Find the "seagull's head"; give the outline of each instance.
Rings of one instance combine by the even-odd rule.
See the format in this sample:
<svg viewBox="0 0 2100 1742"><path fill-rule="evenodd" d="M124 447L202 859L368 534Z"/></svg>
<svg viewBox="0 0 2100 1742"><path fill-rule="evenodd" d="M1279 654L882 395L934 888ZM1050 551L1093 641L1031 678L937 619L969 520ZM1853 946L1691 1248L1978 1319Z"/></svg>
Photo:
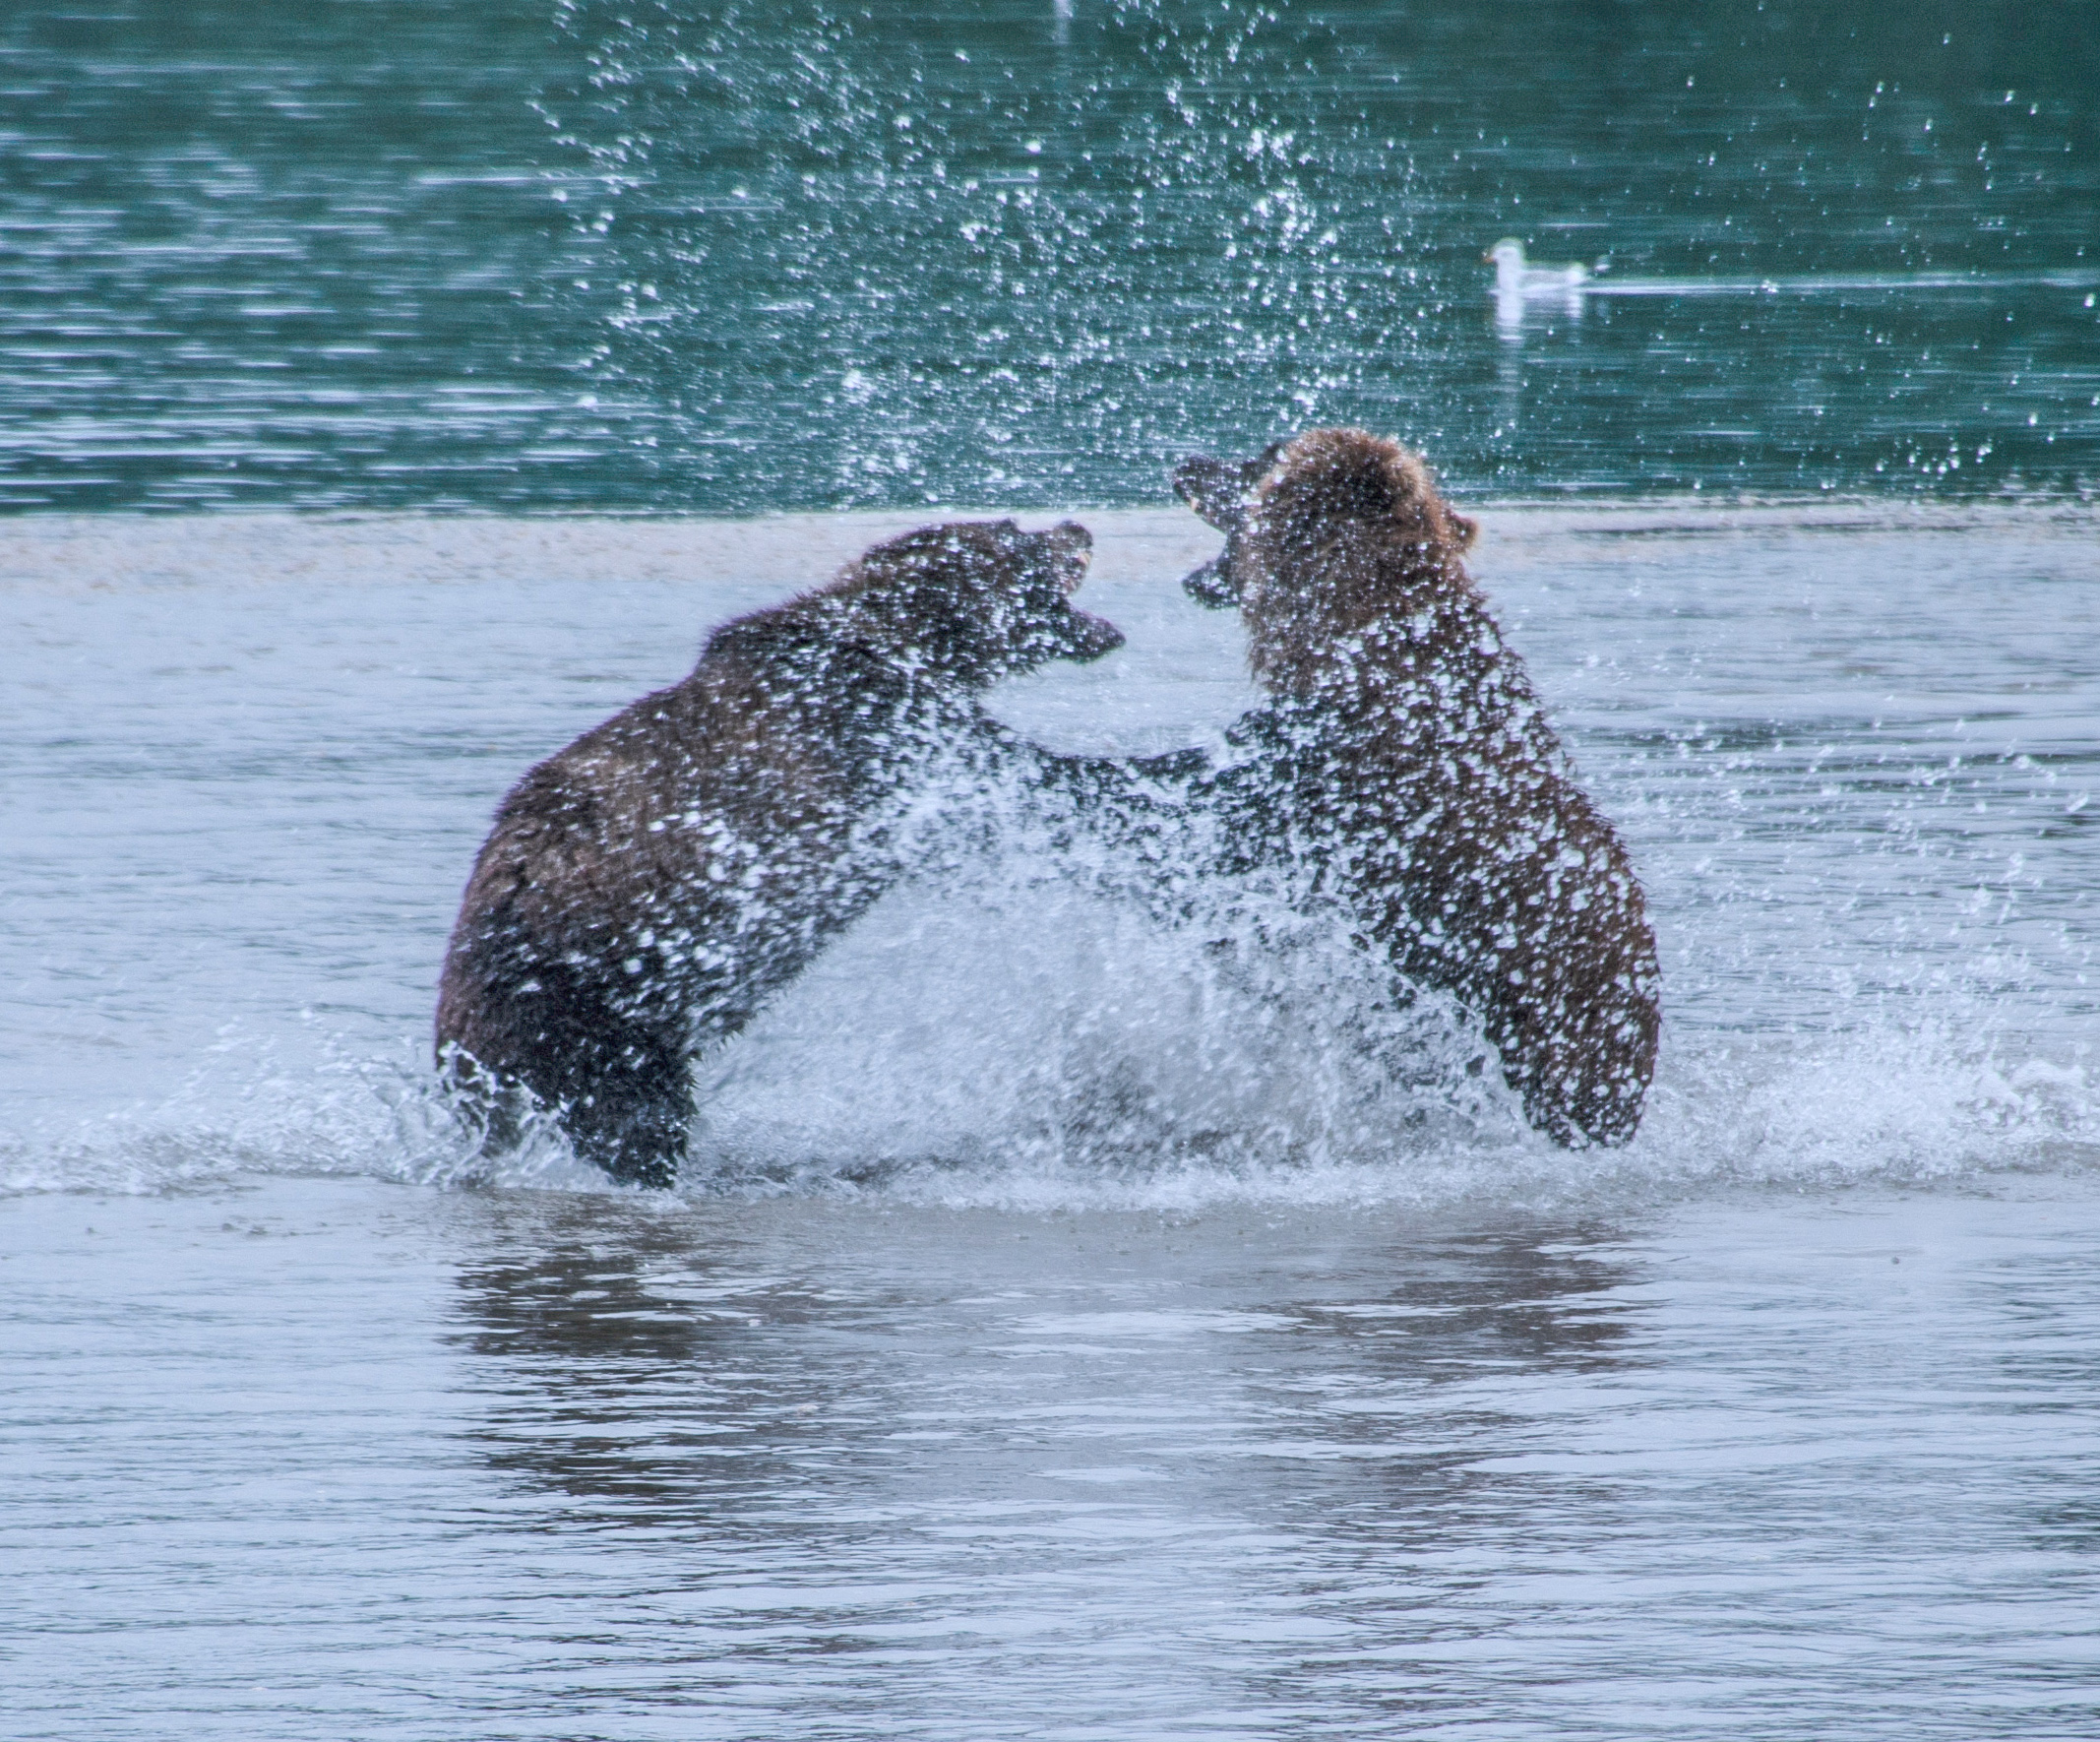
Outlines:
<svg viewBox="0 0 2100 1742"><path fill-rule="evenodd" d="M1506 237L1495 244L1482 258L1496 267L1496 284L1498 293L1506 296L1522 294L1526 268L1525 253L1522 243L1514 237Z"/></svg>

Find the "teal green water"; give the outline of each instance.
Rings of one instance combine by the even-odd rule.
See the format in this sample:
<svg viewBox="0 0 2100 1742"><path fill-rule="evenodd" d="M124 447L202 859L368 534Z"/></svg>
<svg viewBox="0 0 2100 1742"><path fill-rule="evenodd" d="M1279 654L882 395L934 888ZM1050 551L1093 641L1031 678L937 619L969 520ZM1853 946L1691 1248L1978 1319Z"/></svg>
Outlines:
<svg viewBox="0 0 2100 1742"><path fill-rule="evenodd" d="M1032 506L1155 500L1167 458L1198 446L1244 448L1311 420L1366 421L1425 447L1458 491L1497 496L1652 491L2090 494L2100 481L2100 9L2085 6L1712 4L1513 6L978 0L975 4L434 4L396 0L20 0L0 18L0 500L20 509L381 507L713 512L944 501ZM1512 233L1541 258L1611 259L1605 287L1691 281L1497 319L1480 251Z"/></svg>

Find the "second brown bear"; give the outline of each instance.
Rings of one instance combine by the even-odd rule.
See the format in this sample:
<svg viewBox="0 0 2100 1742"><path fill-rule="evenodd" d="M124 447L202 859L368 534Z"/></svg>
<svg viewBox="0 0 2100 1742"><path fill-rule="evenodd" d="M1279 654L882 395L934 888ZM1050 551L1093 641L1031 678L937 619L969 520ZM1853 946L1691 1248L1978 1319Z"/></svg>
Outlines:
<svg viewBox="0 0 2100 1742"><path fill-rule="evenodd" d="M1624 1144L1636 1133L1654 1067L1660 1027L1656 944L1626 847L1575 781L1518 656L1508 645L1461 560L1476 528L1445 505L1420 458L1359 429L1315 429L1242 467L1197 458L1177 470L1176 486L1197 512L1228 535L1224 554L1187 579L1190 593L1210 606L1238 604L1251 638L1251 668L1270 700L1228 731L1237 763L1194 778L1189 798L1212 819L1231 870L1286 864L1341 904L1352 923L1410 981L1451 990L1477 1013L1531 1124L1564 1146Z"/></svg>

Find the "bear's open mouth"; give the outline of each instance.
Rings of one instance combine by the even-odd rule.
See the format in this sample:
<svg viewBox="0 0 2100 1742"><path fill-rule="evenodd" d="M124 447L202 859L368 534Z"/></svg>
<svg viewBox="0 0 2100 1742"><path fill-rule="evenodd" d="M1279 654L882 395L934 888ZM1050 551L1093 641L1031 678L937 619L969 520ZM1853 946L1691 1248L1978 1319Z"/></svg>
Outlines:
<svg viewBox="0 0 2100 1742"><path fill-rule="evenodd" d="M1210 609L1231 608L1239 602L1237 589L1232 581L1230 571L1230 549L1192 571L1182 579L1184 592L1199 604Z"/></svg>

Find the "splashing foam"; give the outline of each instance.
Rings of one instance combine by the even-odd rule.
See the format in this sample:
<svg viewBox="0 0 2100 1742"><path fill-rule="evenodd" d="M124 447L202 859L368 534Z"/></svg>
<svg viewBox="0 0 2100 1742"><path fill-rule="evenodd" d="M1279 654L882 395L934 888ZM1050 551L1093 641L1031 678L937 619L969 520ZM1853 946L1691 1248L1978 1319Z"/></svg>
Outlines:
<svg viewBox="0 0 2100 1742"><path fill-rule="evenodd" d="M1838 1185L1857 1179L1938 1180L1998 1169L2100 1162L2100 1101L2083 1066L2021 1058L1981 1010L1905 1030L1884 1021L1855 1030L1774 1038L1696 1032L1669 1044L1643 1135L1626 1151L1566 1152L1529 1133L1471 1019L1441 996L1395 1003L1387 977L1329 924L1301 917L1279 900L1167 930L1137 906L1019 875L1003 887L962 892L921 888L893 899L703 1078L705 1114L686 1172L690 1189L749 1193L859 1192L909 1202L1039 1210L1089 1208L1192 1209L1223 1201L1356 1205L1647 1199L1735 1184Z"/></svg>
<svg viewBox="0 0 2100 1742"><path fill-rule="evenodd" d="M1526 1130L1472 1022L1444 998L1393 999L1387 978L1329 923L1307 917L1277 892L1173 924L1098 880L1046 871L1040 843L1021 843L988 865L952 859L944 872L892 895L742 1037L699 1068L703 1113L679 1189L689 1197L830 1196L1034 1213L1084 1208L1185 1211L1228 1203L1359 1206L1646 1204L1733 1186L1832 1187L1867 1179L1929 1183L2008 1169L2100 1166L2100 1097L2083 1063L2033 1058L1994 1027L1989 1008L1944 1004L1933 1022L1774 1036L1709 1031L1669 1035L1642 1135L1625 1151L1560 1151ZM142 1193L210 1187L244 1172L365 1175L426 1185L620 1191L543 1129L515 1153L487 1160L431 1078L419 1035L379 1057L345 1048L319 1069L280 1067L267 1041L232 1040L166 1105L75 1130L0 1139L0 1190Z"/></svg>

